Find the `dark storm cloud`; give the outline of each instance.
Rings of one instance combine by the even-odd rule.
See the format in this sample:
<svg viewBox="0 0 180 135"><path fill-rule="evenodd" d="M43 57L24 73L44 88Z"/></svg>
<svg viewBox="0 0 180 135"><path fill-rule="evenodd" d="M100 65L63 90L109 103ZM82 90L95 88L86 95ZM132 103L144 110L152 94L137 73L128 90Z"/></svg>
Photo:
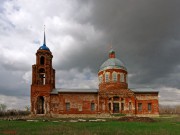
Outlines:
<svg viewBox="0 0 180 135"><path fill-rule="evenodd" d="M91 5L91 14L87 17L88 23L92 25L96 31L100 31L104 33L103 37L99 40L86 42L82 45L83 51L80 53L72 52L65 64L59 67L65 68L69 67L70 68L77 67L81 69L87 67L91 67L93 72L98 72L98 68L107 57L108 54L104 54L106 53L108 47L108 43L112 41L113 47L117 53L117 57L121 59L126 63L129 73L134 75L130 79L131 84L148 85L163 85L172 86L172 82L168 81L172 72L177 72L176 67L180 64L178 60L180 56L179 49L180 51L180 19L179 15L180 11L179 4L180 6L180 1L176 0L171 1L165 0L158 0L160 1L153 0L149 1L139 0L135 1L129 0L125 1L111 0L100 0L91 2L85 4ZM173 84L173 86L180 88L180 84L178 82ZM82 21L84 24L84 20L77 20L81 23ZM97 44L97 46L93 46L93 44Z"/></svg>
<svg viewBox="0 0 180 135"><path fill-rule="evenodd" d="M29 89L30 84L29 82L27 83L26 84L24 80L21 79L23 79L24 71L19 72L15 71L11 71L2 69L0 69L1 78L0 87L0 93L4 95L11 96L11 95L16 96L29 96L30 94L29 90L30 88Z"/></svg>
<svg viewBox="0 0 180 135"><path fill-rule="evenodd" d="M47 45L53 53L53 65L56 70L56 87L83 88L98 88L98 82L97 74L100 66L108 58L108 54L111 44L116 52L116 56L125 63L129 73L129 88L149 87L160 91L160 100L166 100L166 96L172 92L174 93L168 97L178 102L177 96L180 86L180 64L179 60L180 54L180 19L179 15L180 11L180 0L101 0L73 0L75 1L57 0L49 1L46 3L42 0L32 0L28 3L22 0L3 1L0 1L0 42L1 50L0 55L1 59L0 64L0 74L1 78L0 85L0 95L6 95L3 99L4 102L8 100L6 97L14 96L14 100L19 99L18 96L25 97L29 96L31 80L31 65L35 63L35 53L42 43L43 31L43 25L46 24L46 37Z"/></svg>

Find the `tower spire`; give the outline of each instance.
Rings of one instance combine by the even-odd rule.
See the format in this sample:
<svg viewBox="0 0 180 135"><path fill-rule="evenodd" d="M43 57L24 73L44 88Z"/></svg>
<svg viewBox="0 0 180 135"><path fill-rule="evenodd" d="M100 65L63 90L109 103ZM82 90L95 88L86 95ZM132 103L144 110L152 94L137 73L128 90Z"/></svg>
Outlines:
<svg viewBox="0 0 180 135"><path fill-rule="evenodd" d="M44 27L44 40L43 45L46 46L46 42L45 31L45 24Z"/></svg>

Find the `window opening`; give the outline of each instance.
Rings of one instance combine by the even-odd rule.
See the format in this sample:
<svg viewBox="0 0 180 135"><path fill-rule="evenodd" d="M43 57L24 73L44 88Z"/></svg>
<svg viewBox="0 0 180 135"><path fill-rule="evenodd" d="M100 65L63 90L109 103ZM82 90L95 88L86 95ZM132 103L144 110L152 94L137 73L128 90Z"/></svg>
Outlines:
<svg viewBox="0 0 180 135"><path fill-rule="evenodd" d="M148 111L151 111L152 109L152 104L150 103L148 103Z"/></svg>
<svg viewBox="0 0 180 135"><path fill-rule="evenodd" d="M124 73L120 73L120 82L124 82Z"/></svg>
<svg viewBox="0 0 180 135"><path fill-rule="evenodd" d="M109 73L106 73L105 76L105 82L109 82Z"/></svg>
<svg viewBox="0 0 180 135"><path fill-rule="evenodd" d="M39 71L39 84L41 85L45 85L46 78L45 73L45 71L42 67Z"/></svg>
<svg viewBox="0 0 180 135"><path fill-rule="evenodd" d="M113 103L113 112L115 113L119 113L119 103Z"/></svg>
<svg viewBox="0 0 180 135"><path fill-rule="evenodd" d="M142 103L138 103L138 111L142 111Z"/></svg>
<svg viewBox="0 0 180 135"><path fill-rule="evenodd" d="M95 109L95 103L91 103L91 111L94 111Z"/></svg>
<svg viewBox="0 0 180 135"><path fill-rule="evenodd" d="M40 64L43 65L44 65L45 58L42 56L40 58Z"/></svg>
<svg viewBox="0 0 180 135"><path fill-rule="evenodd" d="M66 111L69 111L70 109L70 103L66 103Z"/></svg>
<svg viewBox="0 0 180 135"><path fill-rule="evenodd" d="M113 75L113 81L116 82L117 82L117 73L113 72L112 77Z"/></svg>

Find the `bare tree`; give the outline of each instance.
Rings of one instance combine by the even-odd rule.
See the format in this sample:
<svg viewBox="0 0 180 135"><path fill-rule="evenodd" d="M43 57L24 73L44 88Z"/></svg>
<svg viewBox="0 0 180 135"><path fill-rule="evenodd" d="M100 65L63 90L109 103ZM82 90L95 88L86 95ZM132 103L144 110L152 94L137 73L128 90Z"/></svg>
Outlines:
<svg viewBox="0 0 180 135"><path fill-rule="evenodd" d="M0 111L5 112L7 107L5 104L0 104Z"/></svg>
<svg viewBox="0 0 180 135"><path fill-rule="evenodd" d="M162 114L180 114L180 105L173 105L175 106L171 105L172 106L164 105L160 105L159 110L161 115Z"/></svg>
<svg viewBox="0 0 180 135"><path fill-rule="evenodd" d="M28 113L30 110L30 106L25 106L25 109Z"/></svg>

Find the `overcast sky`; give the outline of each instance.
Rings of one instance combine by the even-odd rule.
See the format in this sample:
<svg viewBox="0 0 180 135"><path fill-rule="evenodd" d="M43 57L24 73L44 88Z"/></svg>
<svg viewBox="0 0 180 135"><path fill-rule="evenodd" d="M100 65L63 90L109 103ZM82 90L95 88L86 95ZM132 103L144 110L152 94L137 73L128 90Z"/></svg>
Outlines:
<svg viewBox="0 0 180 135"><path fill-rule="evenodd" d="M10 108L25 108L23 107L30 104L30 92L32 65L35 64L35 54L38 48L42 45L43 39L43 34L44 24L46 27L46 42L48 46L53 54L53 66L56 70L56 88L98 88L98 83L97 74L100 66L108 57L108 53L111 43L116 53L117 58L124 62L129 74L129 88L135 88L141 90L159 90L160 104L180 104L180 13L180 0L88 0L0 0L0 59L0 104L5 104Z"/></svg>

